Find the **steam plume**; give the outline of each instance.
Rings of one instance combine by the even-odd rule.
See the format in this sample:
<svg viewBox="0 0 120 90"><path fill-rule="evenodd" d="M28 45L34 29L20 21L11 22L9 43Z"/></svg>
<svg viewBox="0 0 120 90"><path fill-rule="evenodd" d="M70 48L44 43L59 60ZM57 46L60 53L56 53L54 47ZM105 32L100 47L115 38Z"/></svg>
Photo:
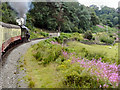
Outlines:
<svg viewBox="0 0 120 90"><path fill-rule="evenodd" d="M25 19L24 20L24 25L26 22L26 14L30 9L31 1L33 0L21 0L24 2L9 2L9 5L18 13L18 17L21 18Z"/></svg>

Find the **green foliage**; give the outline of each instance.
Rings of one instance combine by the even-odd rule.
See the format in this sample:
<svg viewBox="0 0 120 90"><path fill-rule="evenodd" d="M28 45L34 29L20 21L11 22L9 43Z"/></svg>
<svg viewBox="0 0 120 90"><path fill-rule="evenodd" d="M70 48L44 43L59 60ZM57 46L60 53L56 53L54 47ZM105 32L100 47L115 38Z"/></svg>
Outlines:
<svg viewBox="0 0 120 90"><path fill-rule="evenodd" d="M73 35L78 35L79 37L79 33L75 33L72 35L73 34L61 33L61 36L57 37L55 37L48 39L43 42L41 42L38 44L33 46L34 50L35 48L35 53L33 55L38 62L39 60L39 64L44 64L44 65L49 63L53 61L59 60L59 57L63 58L61 56L62 52L61 54L62 49L61 45L57 44L59 45L55 45L51 44L51 41L58 42L58 43L62 43L66 40L70 38L73 38L75 36ZM63 61L64 61L64 59L60 60ZM67 48L66 49L68 52ZM64 51L64 48L63 49ZM71 50L70 51L71 53Z"/></svg>
<svg viewBox="0 0 120 90"><path fill-rule="evenodd" d="M91 40L93 36L92 37L92 32L91 31L87 31L86 33L85 31L84 38Z"/></svg>
<svg viewBox="0 0 120 90"><path fill-rule="evenodd" d="M48 37L49 35L49 34L45 32L41 32L39 33L45 37Z"/></svg>
<svg viewBox="0 0 120 90"><path fill-rule="evenodd" d="M80 32L80 33L85 31L93 25L99 24L99 18L94 14L96 13L92 13L91 10L83 5L79 5L79 3L77 2L55 3L49 3L43 2L45 3L38 2L34 2L33 5L34 5L34 9L31 10L29 16L30 18L31 16L30 20L27 21L31 22L32 20L32 22L35 27L43 28L49 30L53 30L55 31L60 29L63 32ZM71 7L72 5L72 9Z"/></svg>
<svg viewBox="0 0 120 90"><path fill-rule="evenodd" d="M97 17L93 11L91 14L91 19L92 25L96 25L99 24L100 21L99 20L98 15Z"/></svg>
<svg viewBox="0 0 120 90"><path fill-rule="evenodd" d="M118 17L117 9L112 8L105 6L101 7L101 9L98 9L100 8L95 5L91 5L90 7L94 10L96 14L100 19L100 20L102 23L111 27L116 26L118 24L118 20L117 15Z"/></svg>
<svg viewBox="0 0 120 90"><path fill-rule="evenodd" d="M104 58L106 54L105 53L97 52L92 52L86 49L87 48L83 48L82 47L81 52L83 52L83 56L88 59L91 60L94 58L97 60L98 59L101 57L102 58Z"/></svg>
<svg viewBox="0 0 120 90"><path fill-rule="evenodd" d="M59 40L61 37L53 37L55 38L51 38L44 41L42 41L32 47L30 52L32 52L29 57L26 54L25 60L30 59L28 60L29 64L23 65L25 66L30 64L30 66L26 68L31 70L30 71L30 72L33 77L35 76L35 80L38 80L35 82L31 82L29 85L29 87L37 87L48 87L47 85L51 83L55 83L49 87L57 87L54 85L56 85L66 88L105 88L104 84L105 85L107 85L107 88L111 88L113 87L107 78L102 78L96 75L92 74L91 69L94 71L101 72L99 69L97 69L95 65L94 65L89 68L84 67L78 62L74 62L73 64L74 57L80 57L87 61L87 59L90 60L94 59L93 58L97 60L102 57L102 61L112 63L116 62L114 57L116 57L118 56L114 54L117 52L114 47L115 46L111 46L113 48L111 49L107 48L110 46L90 45L86 45L78 42L73 42L66 43L66 46L56 43L56 44L51 43L51 41L55 41L53 42L59 41ZM73 34L62 33L62 39L70 37L68 38L70 38L74 35L80 35L79 33L75 33L72 35ZM69 57L66 58L62 53L64 52L63 51L68 52L66 53ZM42 85L40 86L40 84L42 81ZM57 81L55 84L56 79ZM45 67L43 66L44 64L45 66ZM112 55L111 53L112 51ZM26 59L26 57L28 58ZM81 58L80 60L82 60ZM91 64L92 66L92 63ZM37 85L38 83L38 86Z"/></svg>
<svg viewBox="0 0 120 90"><path fill-rule="evenodd" d="M90 70L91 71L92 70L83 67L79 65L81 64L77 63L71 63L73 64L69 63L72 61L69 60L64 61L61 65L58 66L57 70L58 70L62 71L60 72L63 73L63 77L64 77L62 81L66 87L73 88L100 88L100 84L102 87L105 83L109 83L107 79L105 80L101 79L101 78L91 74ZM94 70L97 68L93 67L92 69ZM110 85L109 88L111 87Z"/></svg>
<svg viewBox="0 0 120 90"><path fill-rule="evenodd" d="M100 32L104 32L105 30L105 28L101 28L97 26L93 26L92 28L91 26L91 31L94 33Z"/></svg>
<svg viewBox="0 0 120 90"><path fill-rule="evenodd" d="M28 88L33 88L35 85L35 81L34 83L31 79L28 86L30 87Z"/></svg>
<svg viewBox="0 0 120 90"><path fill-rule="evenodd" d="M73 33L71 37L71 39L76 39L74 40L79 41L83 40L83 35L79 33Z"/></svg>
<svg viewBox="0 0 120 90"><path fill-rule="evenodd" d="M2 22L13 24L16 24L16 20L15 20L17 15L15 11L11 9L11 8L8 3L2 3L1 5L2 9L1 7L0 10L2 14Z"/></svg>
<svg viewBox="0 0 120 90"><path fill-rule="evenodd" d="M49 40L53 41L51 40L56 41L58 41L56 42L63 44L61 43L66 43L66 41L73 40L79 41L83 40L83 35L79 33L71 33L73 34L69 33L61 33L61 35L57 38L58 37L53 37L53 38Z"/></svg>
<svg viewBox="0 0 120 90"><path fill-rule="evenodd" d="M45 42L41 42L33 47L36 49L36 53L33 54L33 56L37 59L35 60L40 61L43 65L44 63L44 65L56 60L61 54L61 49L63 48L59 45L53 45L49 43Z"/></svg>
<svg viewBox="0 0 120 90"><path fill-rule="evenodd" d="M71 2L57 3L37 2L33 2L34 8L27 13L27 21L26 26L32 30L33 30L34 27L36 27L52 31L60 31L68 33L69 32L77 32L82 33L88 30L92 27L93 27L93 29L92 31L96 32L97 30L100 31L104 31L97 28L95 31L94 26L102 22L102 23L111 27L117 25L119 21L119 18L117 13L115 9L107 7L102 7L102 8L100 11L98 7L93 5L89 8L83 5L79 5L79 3L77 2ZM9 23L16 24L15 18L16 20L17 15L15 11L11 9L8 3L2 3L2 9L1 7L2 15L2 21L6 23Z"/></svg>
<svg viewBox="0 0 120 90"><path fill-rule="evenodd" d="M76 53L75 56L79 57L80 55L83 59L84 58L91 60L93 59L93 58L97 60L98 59L101 57L102 58L104 62L108 62L113 63L114 62L115 63L117 59L118 55L117 57L118 53L117 55L118 50L116 49L116 45L114 46L109 46L95 45L88 45L77 42L71 42L73 41L67 43L68 47L67 48L67 53L69 50L69 53L71 53L75 52ZM109 47L112 47L110 50Z"/></svg>
<svg viewBox="0 0 120 90"><path fill-rule="evenodd" d="M113 23L111 22L109 21L111 20L107 20L107 25L111 27L113 27Z"/></svg>
<svg viewBox="0 0 120 90"><path fill-rule="evenodd" d="M112 44L114 41L114 39L108 36L102 35L100 37L100 41L105 43L108 44Z"/></svg>
<svg viewBox="0 0 120 90"><path fill-rule="evenodd" d="M72 36L72 34L68 33L60 33L62 34L58 37L54 37L47 40L44 40L49 43L50 41L54 41L60 43L61 44L65 42L63 41L70 39Z"/></svg>
<svg viewBox="0 0 120 90"><path fill-rule="evenodd" d="M111 37L112 39L113 35L112 32L111 34L110 32L109 37Z"/></svg>
<svg viewBox="0 0 120 90"><path fill-rule="evenodd" d="M40 29L36 28L32 28L32 30L30 30L30 39L40 38L44 38L49 36L49 34L48 33L43 31Z"/></svg>

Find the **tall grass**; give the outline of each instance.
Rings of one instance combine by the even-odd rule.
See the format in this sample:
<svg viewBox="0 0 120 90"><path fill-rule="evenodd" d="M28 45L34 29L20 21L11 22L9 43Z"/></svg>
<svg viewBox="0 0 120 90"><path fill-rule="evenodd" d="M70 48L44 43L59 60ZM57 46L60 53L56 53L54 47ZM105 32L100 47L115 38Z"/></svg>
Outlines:
<svg viewBox="0 0 120 90"><path fill-rule="evenodd" d="M83 44L77 41L71 41L67 43L64 46L63 44L60 40L71 38L70 33L69 35L68 33L66 37L64 33L63 36L54 38L49 39L41 42L31 47L26 55L25 54L26 65L22 65L25 67L26 67L27 71L32 78L30 83L29 84L30 87L41 88L51 88L49 87L56 88L54 87L61 88L59 87L66 88L115 88L119 85L117 83L118 81L117 73L118 71L117 66L115 62L116 62L118 54L117 51L116 45L109 48L111 46L93 45L89 45ZM77 33L73 34L76 35Z"/></svg>

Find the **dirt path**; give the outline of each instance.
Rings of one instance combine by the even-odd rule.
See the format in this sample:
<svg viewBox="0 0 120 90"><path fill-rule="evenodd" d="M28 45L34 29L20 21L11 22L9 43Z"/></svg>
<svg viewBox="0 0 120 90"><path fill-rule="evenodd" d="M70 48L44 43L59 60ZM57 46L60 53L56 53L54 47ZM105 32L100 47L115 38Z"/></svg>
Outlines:
<svg viewBox="0 0 120 90"><path fill-rule="evenodd" d="M18 78L23 76L24 75L20 70L20 74L19 71L19 69L17 67L19 66L19 62L18 62L22 55L24 55L28 49L29 47L30 49L31 45L33 45L41 41L41 40L45 40L43 39L39 40L37 40L26 43L19 46L13 50L12 50L8 56L5 60L5 64L3 65L4 66L0 65L0 73L1 71L0 75L0 90L1 90L1 88L17 88L18 86L18 82L19 84L18 79ZM24 88L27 87L27 84L20 84L23 85L20 87Z"/></svg>

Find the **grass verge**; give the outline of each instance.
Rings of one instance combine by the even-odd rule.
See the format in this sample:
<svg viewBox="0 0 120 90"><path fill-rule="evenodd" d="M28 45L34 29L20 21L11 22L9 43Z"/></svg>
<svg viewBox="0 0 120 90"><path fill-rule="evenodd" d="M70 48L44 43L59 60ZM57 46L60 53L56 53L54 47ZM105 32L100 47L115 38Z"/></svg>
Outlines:
<svg viewBox="0 0 120 90"><path fill-rule="evenodd" d="M49 63L47 66L39 65L38 60L37 62L33 56L33 52L32 54L33 48L30 49L29 49L27 53L26 53L24 57L26 64L23 66L26 68L27 76L26 76L28 79L30 89L31 88L49 88L47 87L52 88L58 88L62 87L61 84L61 74L56 70L57 66L57 64L55 63Z"/></svg>

